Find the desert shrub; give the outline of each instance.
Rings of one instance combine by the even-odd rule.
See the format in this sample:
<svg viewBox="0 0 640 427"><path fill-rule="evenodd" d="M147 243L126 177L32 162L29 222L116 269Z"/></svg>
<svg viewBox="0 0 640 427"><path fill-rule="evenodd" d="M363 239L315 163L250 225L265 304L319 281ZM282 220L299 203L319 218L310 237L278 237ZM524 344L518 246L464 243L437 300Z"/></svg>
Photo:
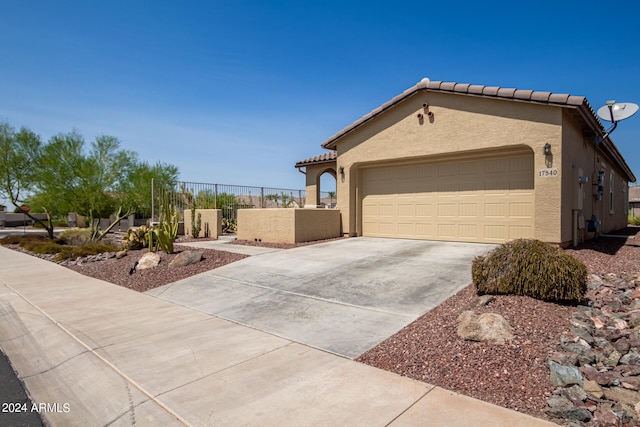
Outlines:
<svg viewBox="0 0 640 427"><path fill-rule="evenodd" d="M30 250L36 253L41 254L56 254L62 251L66 247L60 244L53 241L49 241L41 243L34 244Z"/></svg>
<svg viewBox="0 0 640 427"><path fill-rule="evenodd" d="M114 252L119 250L119 248L109 245L102 243L90 243L80 246L62 246L61 250L55 258L59 261L67 259L73 259L85 256L96 255L100 253L109 252Z"/></svg>
<svg viewBox="0 0 640 427"><path fill-rule="evenodd" d="M21 247L22 247L27 250L35 252L35 248L42 245L47 245L52 243L57 244L61 243L57 241L53 241L43 236L42 238L36 239L37 238L31 239L26 239L19 243Z"/></svg>
<svg viewBox="0 0 640 427"><path fill-rule="evenodd" d="M634 216L629 216L628 223L631 225L640 225L640 217Z"/></svg>
<svg viewBox="0 0 640 427"><path fill-rule="evenodd" d="M9 235L2 238L0 238L0 244L5 245L20 244L22 239L21 238L22 236L13 235Z"/></svg>
<svg viewBox="0 0 640 427"><path fill-rule="evenodd" d="M14 235L6 236L0 239L0 244L4 245L17 244L23 246L26 244L29 244L33 242L41 242L50 241L47 236L40 234L27 234L25 235Z"/></svg>
<svg viewBox="0 0 640 427"><path fill-rule="evenodd" d="M472 263L472 280L480 294L503 294L524 295L547 301L558 301L575 302L583 300L587 289L587 269L583 263L555 246L536 240L519 239L504 244L495 249L485 256L477 257Z"/></svg>
<svg viewBox="0 0 640 427"><path fill-rule="evenodd" d="M80 246L88 243L91 237L91 230L87 228L72 228L63 231L59 233L59 238L63 240L65 244L75 246Z"/></svg>

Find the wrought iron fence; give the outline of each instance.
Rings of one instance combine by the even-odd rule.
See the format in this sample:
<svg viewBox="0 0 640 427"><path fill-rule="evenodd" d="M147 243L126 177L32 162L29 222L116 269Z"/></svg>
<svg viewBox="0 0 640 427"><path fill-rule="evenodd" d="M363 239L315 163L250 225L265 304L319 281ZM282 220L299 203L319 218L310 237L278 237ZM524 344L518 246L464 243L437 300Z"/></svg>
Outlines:
<svg viewBox="0 0 640 427"><path fill-rule="evenodd" d="M166 194L173 206L183 215L184 209L221 209L223 218L232 219L237 219L237 210L245 208L289 208L304 207L306 198L306 190L276 188L190 182L179 181L170 183L156 182L152 181L152 220L158 219L160 207ZM320 192L320 204L327 207L335 207L335 192Z"/></svg>

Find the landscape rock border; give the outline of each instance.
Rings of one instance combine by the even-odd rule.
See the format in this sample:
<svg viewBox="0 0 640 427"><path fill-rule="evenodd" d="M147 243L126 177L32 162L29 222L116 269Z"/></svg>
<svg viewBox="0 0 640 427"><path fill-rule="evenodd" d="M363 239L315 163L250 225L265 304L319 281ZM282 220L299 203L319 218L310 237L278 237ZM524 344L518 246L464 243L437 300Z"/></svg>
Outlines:
<svg viewBox="0 0 640 427"><path fill-rule="evenodd" d="M589 275L587 300L572 313L570 321L571 328L559 338L558 351L549 356L550 380L557 388L547 400L547 414L568 421L570 426L640 426L640 289L636 289L640 283L640 274L633 275L608 273L600 275L593 274Z"/></svg>

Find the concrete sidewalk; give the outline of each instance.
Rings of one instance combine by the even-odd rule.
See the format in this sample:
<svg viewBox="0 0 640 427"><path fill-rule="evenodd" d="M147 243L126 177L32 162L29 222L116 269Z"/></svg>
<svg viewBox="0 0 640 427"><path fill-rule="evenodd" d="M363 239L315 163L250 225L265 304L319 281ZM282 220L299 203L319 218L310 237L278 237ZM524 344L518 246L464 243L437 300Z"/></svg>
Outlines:
<svg viewBox="0 0 640 427"><path fill-rule="evenodd" d="M197 248L218 250L248 255L260 255L273 252L281 251L283 249L235 244L231 244L232 241L236 240L235 235L222 235L216 240L190 241L188 242L176 243L176 245Z"/></svg>
<svg viewBox="0 0 640 427"><path fill-rule="evenodd" d="M44 419L52 426L108 425L113 426L147 425L248 426L292 425L407 426L549 426L553 424L371 367L191 309L81 275L58 265L0 247L0 345L27 388L32 399L41 406Z"/></svg>

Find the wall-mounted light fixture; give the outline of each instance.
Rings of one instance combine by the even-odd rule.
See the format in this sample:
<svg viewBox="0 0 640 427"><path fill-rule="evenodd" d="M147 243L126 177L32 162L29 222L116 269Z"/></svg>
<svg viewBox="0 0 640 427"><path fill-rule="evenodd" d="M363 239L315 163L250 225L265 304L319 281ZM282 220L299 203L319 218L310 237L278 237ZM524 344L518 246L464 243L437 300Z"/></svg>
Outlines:
<svg viewBox="0 0 640 427"><path fill-rule="evenodd" d="M544 146L544 155L546 156L551 155L551 144L547 143Z"/></svg>
<svg viewBox="0 0 640 427"><path fill-rule="evenodd" d="M344 167L342 166L341 165L338 169L338 170L340 174L340 175L344 175Z"/></svg>

